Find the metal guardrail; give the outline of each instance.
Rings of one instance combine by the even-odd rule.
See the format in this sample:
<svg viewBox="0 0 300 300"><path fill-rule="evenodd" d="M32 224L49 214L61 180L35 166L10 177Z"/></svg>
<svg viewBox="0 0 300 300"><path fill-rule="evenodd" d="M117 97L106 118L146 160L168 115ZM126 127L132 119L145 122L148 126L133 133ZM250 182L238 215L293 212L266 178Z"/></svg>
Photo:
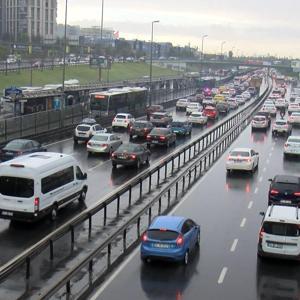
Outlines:
<svg viewBox="0 0 300 300"><path fill-rule="evenodd" d="M126 201L128 204L127 209L132 207L146 195L153 191L153 179L156 175L154 186L156 187L182 170L186 167L187 163L197 159L200 165L196 167L195 163L169 186L169 189L162 190L167 194L167 209L171 204L171 187L175 187L175 199L179 194L179 182L182 182L182 191L186 191L186 186L191 184L192 173L194 172L194 178L209 167L216 159L227 147L230 142L240 133L243 124L250 118L252 113L257 107L259 103L253 108L253 103L247 107L232 116L227 117L223 122L212 127L210 131L191 141L189 145L180 147L177 151L169 155L162 161L155 164L149 169L141 173L124 185L102 199L96 204L72 219L58 229L24 252L0 268L0 282L8 280L11 275L18 270L23 270L27 284L34 274L32 274L33 266L32 261L43 252L47 250L49 254L49 260L53 261L55 252L54 245L55 241L63 237L67 237L71 239L70 248L71 253L76 243L75 231L76 227L87 221L87 239L91 241L93 223L97 220L101 219L103 228L107 225L109 208L112 208L116 218L120 216L121 211L120 204ZM125 254L131 246L127 247L126 234L129 227L136 223L137 238L140 236L141 216L146 213L149 223L152 217L152 208L155 203L158 203L158 213L162 213L162 207L163 195L162 191L155 199L145 206L146 207L112 235L87 258L67 274L60 282L53 285L43 295L39 294L39 299L47 299L62 287L66 287L68 297L71 291L71 278L80 270L87 265L90 273L93 269L93 260L100 253L105 250L107 254L107 263L106 272L115 263L111 261L112 245L114 240L122 233L123 250L121 255ZM270 90L266 90L264 94L257 99L256 103L263 99ZM26 286L23 296L27 294ZM186 174L188 174L188 178L186 182Z"/></svg>

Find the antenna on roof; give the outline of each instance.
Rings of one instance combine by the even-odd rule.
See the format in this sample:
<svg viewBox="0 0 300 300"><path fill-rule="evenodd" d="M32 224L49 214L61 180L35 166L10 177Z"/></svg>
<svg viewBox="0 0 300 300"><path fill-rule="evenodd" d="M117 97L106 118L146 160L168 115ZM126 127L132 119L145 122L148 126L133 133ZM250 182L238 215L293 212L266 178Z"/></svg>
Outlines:
<svg viewBox="0 0 300 300"><path fill-rule="evenodd" d="M274 205L273 203L271 206L271 208L268 216L271 217L272 212Z"/></svg>

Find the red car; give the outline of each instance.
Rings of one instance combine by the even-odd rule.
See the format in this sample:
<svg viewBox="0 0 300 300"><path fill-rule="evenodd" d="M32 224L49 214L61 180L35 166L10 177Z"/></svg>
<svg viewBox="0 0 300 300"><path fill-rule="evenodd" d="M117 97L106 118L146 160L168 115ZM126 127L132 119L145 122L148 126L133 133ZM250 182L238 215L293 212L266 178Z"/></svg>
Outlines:
<svg viewBox="0 0 300 300"><path fill-rule="evenodd" d="M203 114L209 118L210 119L217 119L218 117L218 112L216 108L212 106L206 106L204 110L203 109Z"/></svg>

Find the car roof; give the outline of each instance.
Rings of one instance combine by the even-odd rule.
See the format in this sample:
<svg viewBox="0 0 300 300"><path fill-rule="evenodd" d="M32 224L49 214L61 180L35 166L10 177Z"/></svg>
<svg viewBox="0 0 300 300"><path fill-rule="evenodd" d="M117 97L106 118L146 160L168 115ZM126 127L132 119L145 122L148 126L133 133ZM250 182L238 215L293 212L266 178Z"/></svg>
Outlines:
<svg viewBox="0 0 300 300"><path fill-rule="evenodd" d="M244 152L248 152L252 150L251 148L235 148L233 149L229 152L235 151L239 151L243 152L244 150Z"/></svg>
<svg viewBox="0 0 300 300"><path fill-rule="evenodd" d="M149 228L150 229L165 229L179 232L183 223L186 219L185 217L177 216L159 216L155 218Z"/></svg>
<svg viewBox="0 0 300 300"><path fill-rule="evenodd" d="M300 224L300 215L299 208L295 206L294 206L272 205L274 206L269 206L266 212L265 216L264 221L283 223L289 223Z"/></svg>
<svg viewBox="0 0 300 300"><path fill-rule="evenodd" d="M155 112L151 115L163 115L167 114L167 112Z"/></svg>
<svg viewBox="0 0 300 300"><path fill-rule="evenodd" d="M298 176L290 175L276 175L274 178L275 182L288 183L292 183L299 184L300 182L300 178Z"/></svg>
<svg viewBox="0 0 300 300"><path fill-rule="evenodd" d="M8 144L13 142L25 144L26 143L31 142L34 140L24 139L15 139L9 142L8 143Z"/></svg>

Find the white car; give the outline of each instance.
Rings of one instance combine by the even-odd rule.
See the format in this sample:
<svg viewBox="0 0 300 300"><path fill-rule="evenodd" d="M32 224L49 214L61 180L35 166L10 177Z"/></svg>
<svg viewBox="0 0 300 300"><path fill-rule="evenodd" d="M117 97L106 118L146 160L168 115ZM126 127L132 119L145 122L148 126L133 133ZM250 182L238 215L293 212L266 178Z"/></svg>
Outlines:
<svg viewBox="0 0 300 300"><path fill-rule="evenodd" d="M228 103L230 109L237 109L239 105L239 104L235 98L231 98L227 100L227 104Z"/></svg>
<svg viewBox="0 0 300 300"><path fill-rule="evenodd" d="M100 133L102 134L97 134L92 137L88 142L87 145L87 149L88 153L108 153L110 154L118 148L122 143L121 139L116 134L106 133Z"/></svg>
<svg viewBox="0 0 300 300"><path fill-rule="evenodd" d="M202 105L205 106L214 105L216 104L215 99L214 101L212 97L205 97L202 101Z"/></svg>
<svg viewBox="0 0 300 300"><path fill-rule="evenodd" d="M192 113L193 112L197 112L202 111L203 108L200 103L196 102L191 102L187 105L186 109L186 113L187 115Z"/></svg>
<svg viewBox="0 0 300 300"><path fill-rule="evenodd" d="M207 123L208 119L208 117L201 112L194 112L188 117L188 121L194 125L205 125Z"/></svg>
<svg viewBox="0 0 300 300"><path fill-rule="evenodd" d="M235 98L239 105L241 105L245 104L246 100L245 99L242 95L237 95Z"/></svg>
<svg viewBox="0 0 300 300"><path fill-rule="evenodd" d="M285 157L289 155L300 155L300 136L289 136L284 146L284 155Z"/></svg>
<svg viewBox="0 0 300 300"><path fill-rule="evenodd" d="M103 133L107 132L107 129L102 127L98 124L94 124L80 123L75 129L73 139L75 144L77 144L79 140L80 141L87 141L93 136L96 134L101 133Z"/></svg>
<svg viewBox="0 0 300 300"><path fill-rule="evenodd" d="M248 92L246 91L241 94L245 99L247 101L251 99L251 94Z"/></svg>
<svg viewBox="0 0 300 300"><path fill-rule="evenodd" d="M235 148L234 150L230 151L226 164L226 169L229 174L230 171L237 170L251 171L253 172L257 169L259 162L259 154L252 149L250 148Z"/></svg>
<svg viewBox="0 0 300 300"><path fill-rule="evenodd" d="M271 114L269 115L276 116L277 110L274 104L264 104L261 109L262 112L267 112Z"/></svg>
<svg viewBox="0 0 300 300"><path fill-rule="evenodd" d="M127 113L118 113L114 118L112 122L112 128L113 130L118 127L129 128L133 124L135 120L133 116L131 114Z"/></svg>
<svg viewBox="0 0 300 300"><path fill-rule="evenodd" d="M266 117L261 115L256 115L255 117L254 115L252 122L251 120L251 124L252 130L258 129L262 129L267 130L269 126L269 125L268 121Z"/></svg>
<svg viewBox="0 0 300 300"><path fill-rule="evenodd" d="M272 135L285 134L289 136L289 134L290 136L292 131L292 127L289 123L287 119L278 119L273 123L272 130Z"/></svg>
<svg viewBox="0 0 300 300"><path fill-rule="evenodd" d="M283 98L278 98L280 99L276 99L275 102L275 107L278 108L283 108L287 107L288 104L287 103L285 99Z"/></svg>
<svg viewBox="0 0 300 300"><path fill-rule="evenodd" d="M300 112L300 104L298 103L290 103L288 107L288 113L291 114L293 112Z"/></svg>
<svg viewBox="0 0 300 300"><path fill-rule="evenodd" d="M191 102L188 99L184 98L183 99L179 99L176 103L176 110L186 110L187 105Z"/></svg>
<svg viewBox="0 0 300 300"><path fill-rule="evenodd" d="M299 208L295 206L273 205L268 207L266 213L261 213L264 217L259 233L258 246L258 250L257 254L262 257L266 256L272 257L292 259L298 260L300 256L300 237L299 233L300 223L299 213L298 212ZM285 290L294 290L294 287ZM278 298L275 295L272 299ZM288 298L287 296L282 298Z"/></svg>
<svg viewBox="0 0 300 300"><path fill-rule="evenodd" d="M288 122L291 124L296 125L300 125L300 112L292 112L292 113L288 118Z"/></svg>

